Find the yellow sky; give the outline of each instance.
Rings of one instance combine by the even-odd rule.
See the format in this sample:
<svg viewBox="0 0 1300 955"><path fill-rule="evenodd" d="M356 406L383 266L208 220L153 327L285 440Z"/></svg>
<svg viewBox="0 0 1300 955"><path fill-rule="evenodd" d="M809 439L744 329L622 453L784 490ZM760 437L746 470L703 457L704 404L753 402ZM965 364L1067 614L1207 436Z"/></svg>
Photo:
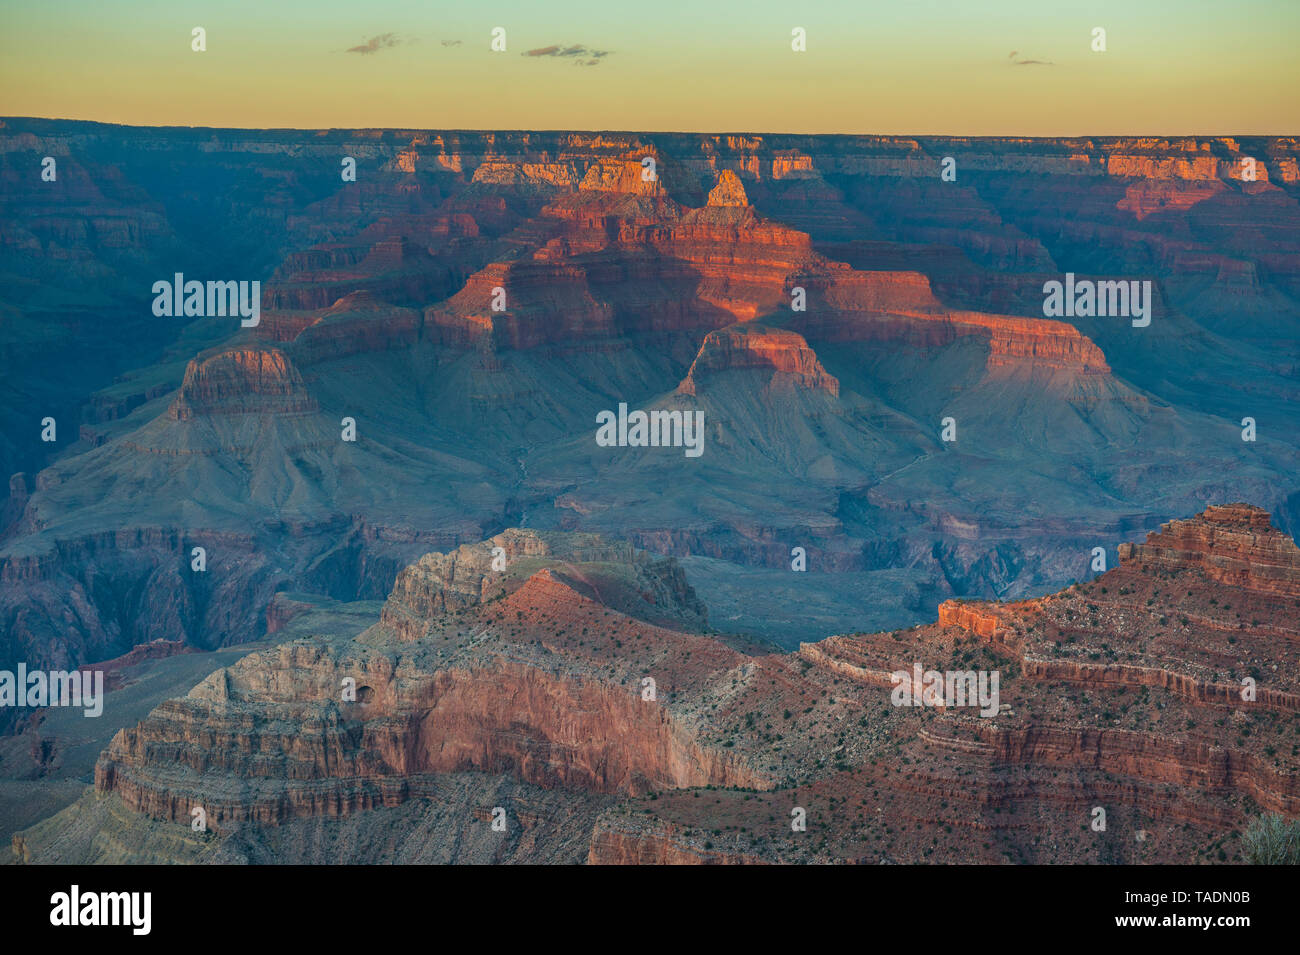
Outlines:
<svg viewBox="0 0 1300 955"><path fill-rule="evenodd" d="M382 0L362 4L231 1L224 3L50 1L0 6L0 113L153 125L681 130L981 135L1288 134L1300 130L1300 70L1294 50L1300 35L1300 3L1283 0L1242 0L1229 6L1192 0L1113 3L955 2L695 3L487 3L484 8ZM806 30L807 51L791 50L793 28ZM206 30L206 51L192 51L192 28ZM492 29L505 29L506 51L491 50ZM1092 50L1096 26L1106 29L1106 51Z"/></svg>

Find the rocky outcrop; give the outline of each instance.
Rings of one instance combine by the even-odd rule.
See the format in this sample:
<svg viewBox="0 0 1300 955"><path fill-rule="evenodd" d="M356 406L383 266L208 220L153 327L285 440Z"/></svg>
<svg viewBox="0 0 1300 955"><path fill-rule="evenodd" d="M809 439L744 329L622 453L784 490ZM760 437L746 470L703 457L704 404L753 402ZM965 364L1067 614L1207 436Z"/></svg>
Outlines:
<svg viewBox="0 0 1300 955"><path fill-rule="evenodd" d="M538 189L548 188L552 191L574 188L581 179L572 163L564 162L531 162L485 161L474 170L471 182L516 188L523 186Z"/></svg>
<svg viewBox="0 0 1300 955"><path fill-rule="evenodd" d="M417 798L428 775L467 771L506 773L538 786L625 796L660 790L707 786L768 787L772 780L740 755L701 737L698 717L675 696L693 693L661 659L662 697L645 690L632 669L618 677L580 650L595 623L633 643L661 634L670 641L655 648L689 660L692 637L643 624L609 608L633 597L640 602L695 600L675 564L593 538L510 531L480 547L426 558L400 578L378 627L360 643L294 643L256 653L210 676L185 697L160 706L142 724L119 732L96 766L97 789L117 794L132 810L180 823L199 805L218 831L246 823L275 826L295 817L348 815ZM507 601L481 584L494 554L488 545L506 546L514 572ZM736 660L740 656L716 646L696 646L698 659ZM416 637L405 623L423 612L426 630ZM515 642L520 627L539 634L538 641ZM481 550L487 558L483 575L472 570ZM447 625L469 624L452 638Z"/></svg>
<svg viewBox="0 0 1300 955"><path fill-rule="evenodd" d="M1277 694L1294 694L1296 668L1287 612L1278 609L1236 631L1243 655L1258 664L1257 700L1197 691L1200 668L1224 668L1223 648L1182 635L1161 641L1161 618L1218 606L1218 627L1239 590L1200 574L1200 562L1237 544L1228 536L1157 568L1132 562L1054 597L1009 604L946 602L937 623L905 631L835 637L789 655L740 653L712 639L641 623L609 606L612 582L639 578L654 561L592 537L510 531L482 545L422 559L400 578L379 625L353 641L300 641L250 655L116 736L96 766L96 787L139 814L182 825L199 805L218 834L257 844L268 827L289 828L304 819L358 819L432 797L454 773L503 774L530 786L563 790L594 813L584 858L591 864L726 864L852 861L1161 861L1216 852L1249 806L1300 816L1300 780ZM963 706L896 705L894 671L928 670L999 672L1001 705L989 716ZM1268 537L1267 517L1234 504L1186 521L1194 537L1227 524ZM489 544L509 549L509 572L491 571ZM478 802L462 807L465 828L489 818ZM1148 655L1160 679L1138 678L1137 656ZM1171 604L1147 610L1146 593L1166 593ZM1098 805L1107 811L1107 830L1089 828ZM39 859L40 849L24 836L21 850Z"/></svg>
<svg viewBox="0 0 1300 955"><path fill-rule="evenodd" d="M263 347L227 349L205 357L196 358L189 363L179 393L167 412L171 418L183 421L206 415L273 414L306 414L317 410L316 404L307 391L299 371L281 350Z"/></svg>
<svg viewBox="0 0 1300 955"><path fill-rule="evenodd" d="M281 620L273 595L302 588L346 600L382 598L410 561L522 524L623 537L694 562L730 625L792 646L855 626L887 627L932 617L944 598L1045 594L1073 580L1088 549L1214 500L1248 497L1270 507L1286 530L1296 526L1294 444L1285 438L1297 400L1291 341L1300 279L1294 137L1009 138L357 130L269 131L129 127L10 118L0 128L0 266L23 285L1 308L0 379L11 386L0 413L0 474L26 473L3 507L0 664L90 664L160 636L206 647L256 638ZM1271 571L1262 567L1226 618L1207 602L1170 630L1208 656L1179 680L1226 687L1259 664L1235 653L1290 597L1263 594ZM691 407L707 415L703 458L603 448L592 441L593 414L626 401L630 407ZM1152 281L1156 310L1147 330L1122 321L1043 322L1042 285L1064 273ZM264 282L262 323L156 318L148 307L151 282L175 275ZM582 580L555 561L530 589L552 602L597 588L636 619L683 627L681 611L640 573ZM1244 381L1262 441L1245 446L1228 427ZM1146 649L1135 660L1077 659L1064 629L1059 668L1160 666ZM190 572L192 547L208 547L212 572ZM59 158L57 183L33 175L45 155ZM789 574L793 547L805 548L810 574ZM45 416L58 419L58 441L35 440ZM357 159L357 181L338 179L340 155ZM960 424L956 444L936 436L946 416ZM939 177L945 156L957 160L956 182ZM357 423L357 441L340 440L343 417ZM791 310L797 288L807 292L807 312ZM1258 160L1256 182L1242 179L1247 158Z"/></svg>
<svg viewBox="0 0 1300 955"><path fill-rule="evenodd" d="M613 158L599 158L588 167L578 187L582 191L612 192L635 195L655 196L663 194L663 187L659 179L657 168L652 176L650 167L642 163L645 158L658 159L647 152L646 156L636 156Z"/></svg>
<svg viewBox="0 0 1300 955"><path fill-rule="evenodd" d="M1285 661L1295 655L1300 633L1288 620L1286 608L1300 584L1300 552L1292 539L1272 527L1267 511L1243 504L1210 507L1192 519L1169 522L1142 544L1119 544L1120 565L1084 588L1026 604L999 605L948 601L939 606L939 625L961 630L1018 659L1026 679L1112 687L1157 687L1182 699L1207 706L1260 708L1283 713L1300 711L1300 683L1285 669L1265 676L1258 665L1261 658ZM1100 654L1090 647L1105 619L1123 627L1127 639L1119 648L1108 643ZM1155 611L1163 580L1174 581L1180 595L1177 607ZM1089 600L1080 608L1078 597L1086 592ZM1251 677L1248 694L1241 679ZM1149 595L1143 604L1136 596Z"/></svg>
<svg viewBox="0 0 1300 955"><path fill-rule="evenodd" d="M83 672L92 673L98 671L104 673L105 686L107 690L119 689L131 679L125 671L149 662L168 658L175 655L195 652L195 648L188 646L181 640L169 640L160 638L137 646L122 656L98 663L84 665L80 668Z"/></svg>
<svg viewBox="0 0 1300 955"><path fill-rule="evenodd" d="M1295 677L1299 636L1273 595L1300 580L1298 571L1277 572L1279 550L1291 553L1295 545L1271 527L1265 511L1230 504L1166 526L1115 570L1051 598L1008 604L950 601L941 605L938 624L903 632L839 637L801 647L799 658L840 686L857 686L866 698L864 725L886 720L900 748L883 771L847 755L842 773L785 798L808 813L810 833L815 812L840 814L862 794L869 812L858 823L871 833L872 849L893 858L926 857L938 844L943 858L993 859L974 845L964 851L946 841L942 831L983 831L984 849L1001 845L1002 859L1033 861L1043 832L1055 833L1052 858L1124 860L1210 853L1192 832L1220 833L1241 822L1242 804L1300 816L1300 778L1287 736L1299 699ZM643 857L701 862L703 841L719 826L677 802L594 834L592 861L635 861ZM976 716L973 708L889 706L897 670L911 674L914 668L1001 673L1001 706L995 718ZM711 850L773 861L811 861L813 840L802 846L763 818L778 809L768 795L749 813L732 803L714 814L729 824L707 842ZM1061 837L1072 827L1088 833L1087 822L1098 805L1122 823L1128 843ZM830 857L862 861L864 845L824 829L836 847ZM1257 600L1234 583L1267 571L1269 584ZM1202 571L1233 557L1232 574L1219 579ZM918 822L930 847L906 837L907 820Z"/></svg>
<svg viewBox="0 0 1300 955"><path fill-rule="evenodd" d="M463 546L448 554L430 553L400 572L381 616L381 623L408 641L426 636L430 622L444 613L474 608L530 583L532 574L542 574L551 581L555 572L565 576L567 586L576 585L615 608L650 620L671 619L684 626L701 627L706 623L706 612L675 559L656 559L624 542L607 542L595 535L546 533L510 528L499 535L479 544ZM629 576L609 576L593 569L575 570L574 564L604 563L621 567Z"/></svg>
<svg viewBox="0 0 1300 955"><path fill-rule="evenodd" d="M242 822L277 824L295 816L350 814L408 799L420 775L468 770L510 774L537 785L633 795L651 790L711 785L755 785L759 777L728 755L701 746L661 708L645 704L636 694L504 662L473 669L452 668L428 674L379 659L335 661L313 648L292 646L212 676L186 698L160 706L142 726L118 734L96 767L96 788L118 794L131 809L172 822L187 821L194 806L202 806L217 830ZM357 703L338 702L344 676L357 681Z"/></svg>
<svg viewBox="0 0 1300 955"><path fill-rule="evenodd" d="M1268 512L1243 503L1223 506L1210 506L1198 519L1168 522L1141 544L1121 544L1118 551L1121 561L1181 570L1194 569L1209 579L1229 587L1264 595L1294 598L1300 595L1300 550L1291 538L1272 527Z"/></svg>
<svg viewBox="0 0 1300 955"><path fill-rule="evenodd" d="M745 323L708 333L678 392L695 396L700 380L727 371L759 369L772 372L797 387L824 391L833 396L839 395L839 382L823 368L816 355L800 335L789 331Z"/></svg>
<svg viewBox="0 0 1300 955"><path fill-rule="evenodd" d="M732 170L724 169L719 172L717 184L710 192L708 196L707 205L711 207L747 207L749 203L743 184L738 176Z"/></svg>
<svg viewBox="0 0 1300 955"><path fill-rule="evenodd" d="M292 350L298 361L306 365L362 353L382 351L410 346L419 339L421 316L416 310L394 307L379 299L372 292L358 292L344 297L312 318L294 337Z"/></svg>

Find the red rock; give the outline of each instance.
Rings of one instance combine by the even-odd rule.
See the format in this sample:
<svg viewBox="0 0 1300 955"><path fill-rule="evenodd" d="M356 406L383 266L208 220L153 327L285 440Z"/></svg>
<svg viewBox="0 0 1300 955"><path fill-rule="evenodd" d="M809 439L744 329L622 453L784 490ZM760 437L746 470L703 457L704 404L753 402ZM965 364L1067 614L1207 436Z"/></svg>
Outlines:
<svg viewBox="0 0 1300 955"><path fill-rule="evenodd" d="M1261 510L1232 504L1168 526L1099 579L1048 598L1014 603L945 603L936 624L899 632L831 638L789 655L748 655L708 638L645 624L608 608L610 559L620 552L594 538L507 531L512 573L493 571L487 544L424 558L401 577L378 628L335 647L297 643L251 655L117 736L96 767L96 788L157 819L185 822L193 805L204 805L212 828L280 825L295 817L352 815L423 796L429 774L475 770L565 789L572 800L609 798L591 834L586 861L597 864L882 861L1184 860L1219 845L1242 820L1243 796L1267 810L1300 815L1300 779L1288 744L1291 723L1275 718L1300 706L1293 610L1268 600L1295 592L1300 573ZM990 719L966 709L892 706L890 673L916 664L935 669L998 668L1003 709ZM1214 683L1213 671L1238 658L1263 662L1257 701L1243 700L1230 681ZM1242 599L1238 581L1270 581L1250 610L1261 618L1237 627L1225 601ZM1198 629L1235 634L1239 647L1163 622L1177 613L1200 615ZM641 673L656 675L659 697L649 703L636 693ZM350 674L361 688L360 703L339 702L338 686ZM789 830L792 806L807 814L807 837ZM1109 813L1109 835L1089 829L1098 805ZM1204 574L1223 558L1235 563L1230 578ZM465 807L467 826L486 819L478 803ZM388 634L404 648L393 656Z"/></svg>
<svg viewBox="0 0 1300 955"><path fill-rule="evenodd" d="M788 376L799 387L822 390L832 395L839 395L839 382L826 372L805 340L795 332L743 323L708 333L686 377L678 388L679 393L695 395L699 378L726 371L749 369L762 369Z"/></svg>
<svg viewBox="0 0 1300 955"><path fill-rule="evenodd" d="M316 404L308 392L298 371L280 350L266 347L239 347L219 351L190 361L179 394L167 412L171 418L184 421L201 415L258 413L301 414L316 411Z"/></svg>
<svg viewBox="0 0 1300 955"><path fill-rule="evenodd" d="M718 175L718 183L709 194L707 204L712 207L747 207L749 203L742 183L738 176L730 170L722 170Z"/></svg>
<svg viewBox="0 0 1300 955"><path fill-rule="evenodd" d="M1151 533L1144 544L1120 544L1119 555L1122 563L1197 570L1208 579L1235 589L1279 597L1300 597L1300 550L1289 536L1273 528L1267 511L1241 503L1223 506L1210 506L1198 519L1165 523L1159 532Z"/></svg>

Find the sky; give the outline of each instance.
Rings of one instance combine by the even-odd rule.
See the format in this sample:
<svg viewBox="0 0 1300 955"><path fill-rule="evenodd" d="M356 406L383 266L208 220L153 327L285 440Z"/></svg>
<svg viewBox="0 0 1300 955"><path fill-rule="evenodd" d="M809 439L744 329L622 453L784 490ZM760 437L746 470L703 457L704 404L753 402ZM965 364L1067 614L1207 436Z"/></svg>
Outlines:
<svg viewBox="0 0 1300 955"><path fill-rule="evenodd" d="M411 0L221 0L0 0L0 115L82 119L125 124L269 128L583 129L593 130L1063 136L1070 135L1287 135L1300 133L1300 0L946 0L592 0L415 2ZM194 27L206 30L206 52L191 50ZM806 52L791 50L794 28L806 30ZM491 50L492 30L505 29L505 52ZM1092 51L1095 27L1105 29L1106 52Z"/></svg>

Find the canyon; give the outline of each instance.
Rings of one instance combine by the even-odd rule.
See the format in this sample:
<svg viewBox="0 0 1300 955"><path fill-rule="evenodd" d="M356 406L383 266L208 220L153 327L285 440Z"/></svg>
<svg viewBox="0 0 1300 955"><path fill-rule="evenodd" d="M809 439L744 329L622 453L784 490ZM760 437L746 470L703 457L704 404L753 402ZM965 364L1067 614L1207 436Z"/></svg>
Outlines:
<svg viewBox="0 0 1300 955"><path fill-rule="evenodd" d="M163 638L206 650L256 639L273 594L287 586L342 600L382 598L399 569L430 549L478 541L511 525L597 533L679 558L732 628L791 646L857 625L866 603L878 628L925 621L946 598L1044 595L1087 573L1089 552L1225 498L1255 501L1295 532L1300 239L1295 138L992 139L547 132L184 130L6 117L0 121L0 302L5 341L0 466L12 475L0 512L0 662L79 667ZM707 454L682 462L594 444L592 418L619 405L703 417ZM1152 281L1149 328L1110 318L1044 319L1042 287L1069 272L1092 281ZM261 283L260 319L152 315L152 283L179 273ZM821 610L816 619L777 599L795 546L804 549ZM56 183L31 173L46 154L60 159ZM338 156L357 159L358 181L340 182ZM212 557L206 575L187 569L194 546ZM36 440L46 415L60 423L57 442ZM956 157L957 182L938 178L944 156ZM1245 417L1261 423L1256 441L1240 440ZM1256 181L1240 177L1245 156L1257 160ZM956 442L940 440L944 420L956 423ZM190 189L197 178L230 188Z"/></svg>
<svg viewBox="0 0 1300 955"><path fill-rule="evenodd" d="M1170 524L1124 550L1117 568L1048 597L1012 602L948 601L932 623L899 631L840 635L786 652L714 630L678 562L588 534L511 529L480 543L427 555L403 571L374 623L358 632L310 633L249 653L116 733L95 762L93 787L64 810L13 836L15 857L24 861L142 861L239 862L476 861L698 864L968 862L1204 863L1239 860L1243 824L1260 810L1300 815L1300 762L1295 717L1300 710L1300 549L1257 508L1233 503ZM990 719L964 707L899 706L891 702L891 672L921 662L1000 672L1002 708ZM290 603L281 624L313 609ZM197 809L204 811L207 832L189 827Z"/></svg>
<svg viewBox="0 0 1300 955"><path fill-rule="evenodd" d="M1295 536L1300 526L1300 140L1293 137L1083 137L1063 139L540 131L203 129L0 117L0 475L0 670L105 670L104 728L71 728L52 710L0 707L0 837L16 836L17 859L229 861L333 861L1226 861L1250 812L1295 813ZM941 670L1000 670L1003 710L993 719L888 706L889 673L918 663ZM599 438L600 415L622 408L692 426L681 452ZM155 311L156 287L187 275L261 293L244 307ZM1043 308L1050 285L1142 289L1141 317ZM793 808L804 809L807 839L788 839ZM482 825L505 807L509 839ZM210 835L183 828L201 803ZM1088 827L1094 807L1106 808L1109 831ZM340 157L355 159L355 182L340 179ZM345 677L366 693L339 699Z"/></svg>

